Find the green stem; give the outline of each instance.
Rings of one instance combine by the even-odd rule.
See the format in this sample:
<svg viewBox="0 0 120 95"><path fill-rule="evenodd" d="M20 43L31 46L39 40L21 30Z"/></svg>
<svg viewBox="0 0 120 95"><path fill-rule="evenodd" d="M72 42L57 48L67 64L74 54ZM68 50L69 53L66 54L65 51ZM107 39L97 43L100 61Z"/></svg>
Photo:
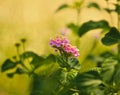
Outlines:
<svg viewBox="0 0 120 95"><path fill-rule="evenodd" d="M113 27L113 18L111 12L109 13L110 19L110 21ZM108 0L106 0L108 10L109 8L110 10L109 6L109 4Z"/></svg>
<svg viewBox="0 0 120 95"><path fill-rule="evenodd" d="M76 18L77 22L76 20L76 25L79 26L79 19L80 13L80 9L77 9L77 20Z"/></svg>
<svg viewBox="0 0 120 95"><path fill-rule="evenodd" d="M120 16L118 12L118 21L117 26L118 24L118 29L120 32ZM117 0L117 3L120 7L120 0ZM119 10L120 10L120 9L119 8Z"/></svg>
<svg viewBox="0 0 120 95"><path fill-rule="evenodd" d="M17 51L17 55L19 59L17 59L21 61L21 63L22 67L26 69L28 72L29 70L24 64L22 59L21 58L19 50L19 47L16 47Z"/></svg>
<svg viewBox="0 0 120 95"><path fill-rule="evenodd" d="M120 43L118 43L118 57L120 63ZM118 29L120 32L120 16L118 12ZM120 0L117 0L117 4L120 5Z"/></svg>
<svg viewBox="0 0 120 95"><path fill-rule="evenodd" d="M25 53L25 43L23 43L23 50Z"/></svg>
<svg viewBox="0 0 120 95"><path fill-rule="evenodd" d="M120 44L118 44L118 59L120 63Z"/></svg>

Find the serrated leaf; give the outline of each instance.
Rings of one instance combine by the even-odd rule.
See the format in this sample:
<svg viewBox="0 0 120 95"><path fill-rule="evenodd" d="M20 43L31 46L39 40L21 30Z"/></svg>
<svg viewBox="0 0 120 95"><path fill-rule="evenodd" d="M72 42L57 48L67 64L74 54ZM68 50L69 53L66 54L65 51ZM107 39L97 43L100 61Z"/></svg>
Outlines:
<svg viewBox="0 0 120 95"><path fill-rule="evenodd" d="M91 87L89 86L93 87L98 85L101 84L101 80L100 75L97 71L89 71L78 75L76 79L76 80L78 84L79 82L78 87L82 88L80 87Z"/></svg>
<svg viewBox="0 0 120 95"><path fill-rule="evenodd" d="M105 45L112 45L118 43L120 39L120 34L118 30L114 27L112 27L108 33L104 35L106 36L102 38L102 43Z"/></svg>
<svg viewBox="0 0 120 95"><path fill-rule="evenodd" d="M93 2L89 3L90 4L86 7L91 8L92 8L92 7L97 9L100 10L101 9L99 5L97 3Z"/></svg>
<svg viewBox="0 0 120 95"><path fill-rule="evenodd" d="M112 79L115 69L115 67L118 61L114 58L110 57L111 58L106 59L103 63L101 67L101 76L103 80L104 81L108 83L110 83Z"/></svg>
<svg viewBox="0 0 120 95"><path fill-rule="evenodd" d="M56 11L57 12L66 8L69 8L69 5L68 4L64 4L60 6Z"/></svg>
<svg viewBox="0 0 120 95"><path fill-rule="evenodd" d="M2 71L3 72L4 72L10 69L14 69L12 68L16 67L17 64L9 59L7 59L2 65L2 69L1 67Z"/></svg>
<svg viewBox="0 0 120 95"><path fill-rule="evenodd" d="M70 58L68 59L68 63L70 67L70 68L79 69L80 69L80 65L79 61L75 58Z"/></svg>
<svg viewBox="0 0 120 95"><path fill-rule="evenodd" d="M66 61L63 56L58 56L57 59L57 61L60 66L60 67L65 68L69 68L69 65Z"/></svg>
<svg viewBox="0 0 120 95"><path fill-rule="evenodd" d="M95 29L99 29L108 30L110 27L107 21L103 20L99 20L101 21L90 21L83 23L79 29L79 36L82 36L89 31Z"/></svg>
<svg viewBox="0 0 120 95"><path fill-rule="evenodd" d="M79 93L83 95L84 92L84 95L90 95L88 94L93 93L93 95L94 95L95 91L94 93L95 89L96 89L100 90L99 85L103 83L102 82L100 75L97 71L90 71L80 74L79 73L77 77L76 78L76 84L77 88L82 92Z"/></svg>
<svg viewBox="0 0 120 95"><path fill-rule="evenodd" d="M113 80L117 86L117 88L119 88L120 89L120 66L116 65L119 67L118 69L115 68L116 71L115 71L114 75Z"/></svg>

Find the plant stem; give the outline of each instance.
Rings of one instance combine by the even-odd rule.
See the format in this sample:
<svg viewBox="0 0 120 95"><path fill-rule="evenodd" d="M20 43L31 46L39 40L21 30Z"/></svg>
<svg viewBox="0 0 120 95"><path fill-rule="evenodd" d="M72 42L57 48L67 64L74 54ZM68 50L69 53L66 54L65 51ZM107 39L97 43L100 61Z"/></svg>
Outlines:
<svg viewBox="0 0 120 95"><path fill-rule="evenodd" d="M109 13L110 19L110 21L113 27L114 22L113 24L113 18L111 12ZM110 11L109 4L108 0L106 0L108 10L109 9Z"/></svg>
<svg viewBox="0 0 120 95"><path fill-rule="evenodd" d="M118 58L120 62L120 43L118 43ZM118 12L118 25L117 23L118 27L119 32L120 30L120 16ZM120 5L120 1L118 0L117 0L117 4Z"/></svg>
<svg viewBox="0 0 120 95"><path fill-rule="evenodd" d="M77 22L76 20L76 25L79 26L79 19L80 13L80 9L77 9L77 20L76 18Z"/></svg>
<svg viewBox="0 0 120 95"><path fill-rule="evenodd" d="M120 16L118 12L118 29L120 32ZM120 7L120 0L117 0L117 3ZM119 9L120 11L120 8Z"/></svg>
<svg viewBox="0 0 120 95"><path fill-rule="evenodd" d="M17 55L18 57L18 62L20 60L22 67L26 69L28 72L29 70L24 64L22 59L20 55L19 48L19 46L16 46Z"/></svg>

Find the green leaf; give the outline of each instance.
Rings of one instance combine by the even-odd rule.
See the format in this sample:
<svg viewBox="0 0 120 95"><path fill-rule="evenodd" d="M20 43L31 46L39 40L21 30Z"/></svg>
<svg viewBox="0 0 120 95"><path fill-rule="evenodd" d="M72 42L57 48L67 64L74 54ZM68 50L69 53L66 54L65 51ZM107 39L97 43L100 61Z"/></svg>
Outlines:
<svg viewBox="0 0 120 95"><path fill-rule="evenodd" d="M101 76L104 82L110 83L112 80L115 69L115 67L118 61L114 58L110 57L111 58L107 58L103 63L101 67Z"/></svg>
<svg viewBox="0 0 120 95"><path fill-rule="evenodd" d="M81 74L77 74L79 75L77 76L75 82L76 80L76 85L77 87L80 91L80 95L89 95L91 94L89 93L94 93L90 95L96 95L97 95L95 91L95 89L99 90L101 93L100 87L99 87L102 83L102 81L100 75L97 71L89 71Z"/></svg>
<svg viewBox="0 0 120 95"><path fill-rule="evenodd" d="M106 58L115 56L112 52L108 51L106 51L102 53L101 52L100 57L101 57L105 59Z"/></svg>
<svg viewBox="0 0 120 95"><path fill-rule="evenodd" d="M119 89L120 91L120 63L118 62L119 63L115 65L115 71L113 75L113 80L115 83L117 87L117 89Z"/></svg>
<svg viewBox="0 0 120 95"><path fill-rule="evenodd" d="M15 73L9 73L6 75L10 78L13 78L14 74Z"/></svg>
<svg viewBox="0 0 120 95"><path fill-rule="evenodd" d="M60 66L60 67L65 68L69 68L69 65L66 61L63 56L57 56L57 61Z"/></svg>
<svg viewBox="0 0 120 95"><path fill-rule="evenodd" d="M86 7L91 8L92 8L92 7L97 9L100 10L101 9L99 5L97 3L93 2L89 3L90 4Z"/></svg>
<svg viewBox="0 0 120 95"><path fill-rule="evenodd" d="M104 35L106 36L102 38L102 43L105 45L109 45L107 46L112 45L118 43L120 39L120 34L118 30L114 27L112 27L108 33Z"/></svg>
<svg viewBox="0 0 120 95"><path fill-rule="evenodd" d="M105 8L104 9L105 11L109 13L113 12L114 10L113 9Z"/></svg>
<svg viewBox="0 0 120 95"><path fill-rule="evenodd" d="M7 59L2 65L2 70L1 71L3 72L9 70L10 69L14 69L12 68L16 67L17 63L14 62L9 59Z"/></svg>
<svg viewBox="0 0 120 95"><path fill-rule="evenodd" d="M69 5L68 4L64 4L60 6L56 11L57 12L66 8L69 8Z"/></svg>
<svg viewBox="0 0 120 95"><path fill-rule="evenodd" d="M52 54L51 54L47 56L46 60L48 60L50 62L56 62L56 56Z"/></svg>
<svg viewBox="0 0 120 95"><path fill-rule="evenodd" d="M78 32L79 26L78 26L73 23L70 23L66 26L69 28L76 34L78 35Z"/></svg>
<svg viewBox="0 0 120 95"><path fill-rule="evenodd" d="M38 56L37 54L31 51L27 51L25 52L21 55L22 60L23 59L27 59L25 58L33 57L31 58Z"/></svg>
<svg viewBox="0 0 120 95"><path fill-rule="evenodd" d="M77 86L80 88L85 87L93 87L97 86L102 83L100 76L100 74L96 71L89 71L78 75L76 79L76 82L79 84ZM83 88L83 89L84 89L85 88Z"/></svg>
<svg viewBox="0 0 120 95"><path fill-rule="evenodd" d="M120 16L120 5L116 4L115 5L116 7L115 10Z"/></svg>
<svg viewBox="0 0 120 95"><path fill-rule="evenodd" d="M89 31L95 29L100 29L100 28L104 30L108 30L110 27L107 21L103 20L99 21L90 21L84 23L84 25L83 23L79 29L79 36L82 36Z"/></svg>
<svg viewBox="0 0 120 95"><path fill-rule="evenodd" d="M80 65L79 61L75 58L69 58L68 61L69 66L70 64L70 68L79 69L80 69Z"/></svg>
<svg viewBox="0 0 120 95"><path fill-rule="evenodd" d="M28 63L35 65L33 66L36 68L44 64L43 61L46 60L42 57L33 52L29 51L25 52L21 55L22 60L25 60L31 58L33 59Z"/></svg>
<svg viewBox="0 0 120 95"><path fill-rule="evenodd" d="M25 70L24 70L21 68L17 68L15 73L18 74L22 74L26 73Z"/></svg>
<svg viewBox="0 0 120 95"><path fill-rule="evenodd" d="M37 68L42 65L46 63L42 63L44 62L44 58L40 56L35 56L31 62L29 63L32 64L36 67L34 68Z"/></svg>

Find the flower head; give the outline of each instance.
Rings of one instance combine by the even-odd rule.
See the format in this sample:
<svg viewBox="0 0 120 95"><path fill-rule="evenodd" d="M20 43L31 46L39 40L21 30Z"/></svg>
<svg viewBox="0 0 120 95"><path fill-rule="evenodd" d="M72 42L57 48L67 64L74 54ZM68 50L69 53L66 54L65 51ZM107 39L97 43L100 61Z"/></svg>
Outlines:
<svg viewBox="0 0 120 95"><path fill-rule="evenodd" d="M79 55L79 51L76 46L72 46L70 43L70 42L67 38L59 37L54 38L56 39L51 39L50 42L50 46L54 47L56 49L54 50L59 50L63 52L64 53L68 54L69 56L73 56L78 57Z"/></svg>

